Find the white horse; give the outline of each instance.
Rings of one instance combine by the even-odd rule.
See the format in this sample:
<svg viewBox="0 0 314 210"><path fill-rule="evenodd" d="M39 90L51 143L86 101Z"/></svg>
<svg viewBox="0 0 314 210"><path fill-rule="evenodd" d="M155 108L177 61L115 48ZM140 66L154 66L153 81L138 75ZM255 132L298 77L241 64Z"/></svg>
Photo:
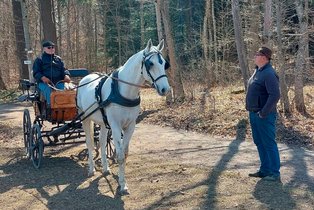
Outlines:
<svg viewBox="0 0 314 210"><path fill-rule="evenodd" d="M95 74L88 75L80 81L77 93L77 103L78 109L82 116L83 121L82 123L86 136L86 142L88 149L89 156L88 160L89 164L88 176L92 176L95 171L93 157L94 142L93 139L93 122L100 125L100 136L101 160L103 168L102 171L105 175L110 174L110 170L108 164L106 156L106 148L107 130L100 107L103 107L104 113L112 130L112 136L116 151L116 156L119 167L119 185L121 194L128 194L128 189L125 177L125 166L129 148L129 143L134 131L137 118L140 112L140 108L139 104L140 100L139 94L140 88L146 81L150 82L157 91L159 95L164 96L169 92L170 88L167 77L165 73L165 65L168 65L167 61L162 57L161 52L164 46L163 40L156 46L152 46L151 40L149 40L145 49L131 56L123 66L118 69L117 73L110 76L106 79L99 91L100 105L97 101L95 94L95 90L101 86L99 75ZM118 98L112 95L112 88L115 81L116 86L121 96L122 103L117 102L111 98ZM120 137L122 132L123 138Z"/></svg>

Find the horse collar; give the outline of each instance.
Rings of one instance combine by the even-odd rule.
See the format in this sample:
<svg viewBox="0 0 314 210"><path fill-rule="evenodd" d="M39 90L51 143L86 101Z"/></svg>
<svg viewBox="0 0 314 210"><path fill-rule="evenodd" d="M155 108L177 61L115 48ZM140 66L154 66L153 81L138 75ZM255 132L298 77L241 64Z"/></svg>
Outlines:
<svg viewBox="0 0 314 210"><path fill-rule="evenodd" d="M100 107L103 108L110 104L110 103L114 103L118 104L122 106L130 107L134 107L140 104L140 95L137 99L131 100L126 98L121 95L119 91L118 82L116 79L112 79L111 87L111 91L110 94L106 100L102 100L101 95L101 90L103 85L105 81L105 79L102 79L96 88L96 98L98 102ZM116 71L112 73L112 75L113 77L118 78L118 71Z"/></svg>

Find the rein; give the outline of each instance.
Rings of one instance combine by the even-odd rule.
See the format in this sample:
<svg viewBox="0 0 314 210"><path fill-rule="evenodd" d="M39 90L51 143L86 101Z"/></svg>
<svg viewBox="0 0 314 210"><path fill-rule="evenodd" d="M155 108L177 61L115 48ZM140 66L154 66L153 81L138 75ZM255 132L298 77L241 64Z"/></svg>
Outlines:
<svg viewBox="0 0 314 210"><path fill-rule="evenodd" d="M151 52L146 55L144 53L143 58L142 65L141 69L143 70L143 66L145 66L146 71L149 76L152 80L153 84L152 83L151 87L155 88L155 83L160 79L164 77L167 77L167 75L161 75L155 79L152 76L149 70L149 65L146 64L150 59L153 55L157 54L159 61L160 64L162 62L160 56L161 52L157 51L158 52ZM109 77L117 81L133 86L140 88L147 88L150 86L144 85L140 85L128 82L124 80L122 80L116 77L114 77L105 73L101 73L103 74L97 74L100 76L94 79L89 82L82 85L76 86L77 87L66 89L68 90L72 90L77 89L95 81L96 80L103 77ZM59 89L49 84L48 85L49 87L55 90L60 91L65 91L60 89ZM142 71L141 73L143 73ZM149 59L146 59L147 58Z"/></svg>

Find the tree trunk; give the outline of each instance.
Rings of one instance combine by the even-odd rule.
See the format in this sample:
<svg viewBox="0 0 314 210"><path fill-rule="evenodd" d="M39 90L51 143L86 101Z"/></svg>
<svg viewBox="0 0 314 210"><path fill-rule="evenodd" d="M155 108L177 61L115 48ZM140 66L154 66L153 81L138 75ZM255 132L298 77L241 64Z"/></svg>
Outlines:
<svg viewBox="0 0 314 210"><path fill-rule="evenodd" d="M16 0L12 0L13 12L14 23L15 29L15 36L17 52L17 57L20 62L19 61L20 77L22 79L28 79L29 75L28 68L26 64L24 64L24 60L27 60L27 57L25 49L26 49L24 36L23 21L23 17L22 13L21 2Z"/></svg>
<svg viewBox="0 0 314 210"><path fill-rule="evenodd" d="M238 57L241 71L243 79L245 90L247 90L247 82L249 78L247 62L246 57L245 47L244 44L242 32L242 28L241 19L239 11L239 1L237 0L232 0L232 12L233 20L235 35L237 50Z"/></svg>
<svg viewBox="0 0 314 210"><path fill-rule="evenodd" d="M285 77L285 70L286 68L283 53L284 55L282 45L283 45L282 40L282 33L281 29L282 21L282 13L281 8L283 7L280 0L276 0L276 13L277 33L277 43L278 49L277 53L278 61L278 65L280 81L281 99L281 104L283 105L284 113L287 116L291 115L291 112L289 102L288 91L286 82Z"/></svg>
<svg viewBox="0 0 314 210"><path fill-rule="evenodd" d="M173 37L172 32L172 27L170 23L169 8L169 1L167 0L160 0L161 2L161 11L166 37L166 42L167 42L170 61L171 68L170 75L170 81L173 81L173 90L172 88L173 94L173 100L176 101L180 101L184 100L185 96L182 81L180 69L181 69L178 62L175 50Z"/></svg>
<svg viewBox="0 0 314 210"><path fill-rule="evenodd" d="M156 19L157 31L158 39L159 41L163 39L162 21L161 14L161 9L160 0L156 0L155 3Z"/></svg>
<svg viewBox="0 0 314 210"><path fill-rule="evenodd" d="M300 112L302 114L306 114L306 108L304 103L304 99L303 86L304 88L303 79L303 71L306 67L305 56L307 42L308 30L308 23L305 21L307 20L304 15L303 0L297 0L296 2L295 0L297 15L298 15L299 23L299 35L300 33L298 48L296 64L295 69L295 104L296 110Z"/></svg>
<svg viewBox="0 0 314 210"><path fill-rule="evenodd" d="M121 31L121 17L119 12L120 0L116 0L115 3L115 24L117 32L118 51L118 65L121 66L122 64L122 48Z"/></svg>
<svg viewBox="0 0 314 210"><path fill-rule="evenodd" d="M142 47L146 44L144 43L145 41L145 35L144 28L145 30L144 25L144 10L143 12L144 8L144 0L140 0L140 19L141 35L141 47Z"/></svg>
<svg viewBox="0 0 314 210"><path fill-rule="evenodd" d="M54 11L52 5L53 7L53 0L40 0L40 12L42 23L43 30L44 36L44 40L50 40L56 43L57 43L57 39L55 22L53 14ZM58 47L56 46L55 45L56 49L55 51L57 55L58 53Z"/></svg>
<svg viewBox="0 0 314 210"><path fill-rule="evenodd" d="M217 37L216 22L215 11L214 4L214 0L210 0L211 2L211 13L213 33L213 50L212 50L214 53L214 77L215 81L218 75L219 75L218 70L218 56L217 41Z"/></svg>
<svg viewBox="0 0 314 210"><path fill-rule="evenodd" d="M205 11L203 25L202 41L203 47L204 57L205 69L206 67L205 74L205 80L207 87L207 89L210 89L214 84L215 78L212 66L211 57L209 49L209 39L209 28L210 23L211 5L211 0L207 0L206 3L205 7Z"/></svg>
<svg viewBox="0 0 314 210"><path fill-rule="evenodd" d="M101 21L102 19L103 35L102 33L103 39L103 51L105 62L104 60L105 68L104 70L107 74L108 72L108 66L107 49L107 44L106 46L107 40L107 9L108 7L107 0L98 0L100 7Z"/></svg>
<svg viewBox="0 0 314 210"><path fill-rule="evenodd" d="M57 14L58 22L57 24L58 28L58 46L60 46L59 50L59 54L62 58L63 57L62 46L63 46L62 37L62 25L61 10L61 2L59 1L57 1L57 10L58 16Z"/></svg>
<svg viewBox="0 0 314 210"><path fill-rule="evenodd" d="M29 27L29 23L26 8L25 0L20 0L21 6L22 17L24 36L25 44L25 48L26 52L27 60L31 61L31 64L27 64L28 72L28 77L25 78L27 78L32 82L34 82L34 79L32 73L33 54L33 50L31 44L32 43L31 41Z"/></svg>
<svg viewBox="0 0 314 210"><path fill-rule="evenodd" d="M248 19L250 26L248 36L249 40L248 53L248 66L250 74L252 73L251 71L253 70L255 66L254 57L255 53L258 49L260 45L259 30L259 26L261 22L259 13L260 13L259 7L261 3L261 0L249 0L251 1L250 5L251 13L250 11L251 16Z"/></svg>
<svg viewBox="0 0 314 210"><path fill-rule="evenodd" d="M269 45L269 40L270 42L271 33L272 17L272 0L265 0L264 21L263 39L263 44L265 45Z"/></svg>

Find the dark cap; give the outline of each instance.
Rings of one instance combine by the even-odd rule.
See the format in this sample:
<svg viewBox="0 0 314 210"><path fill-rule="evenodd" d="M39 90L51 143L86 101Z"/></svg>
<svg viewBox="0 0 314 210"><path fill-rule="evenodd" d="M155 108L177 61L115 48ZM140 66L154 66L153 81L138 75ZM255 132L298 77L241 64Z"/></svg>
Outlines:
<svg viewBox="0 0 314 210"><path fill-rule="evenodd" d="M265 47L262 47L258 49L257 53L259 53L263 55L269 59L270 60L272 56L272 52L269 48Z"/></svg>
<svg viewBox="0 0 314 210"><path fill-rule="evenodd" d="M42 47L56 46L55 45L52 41L51 41L44 41L42 45Z"/></svg>

